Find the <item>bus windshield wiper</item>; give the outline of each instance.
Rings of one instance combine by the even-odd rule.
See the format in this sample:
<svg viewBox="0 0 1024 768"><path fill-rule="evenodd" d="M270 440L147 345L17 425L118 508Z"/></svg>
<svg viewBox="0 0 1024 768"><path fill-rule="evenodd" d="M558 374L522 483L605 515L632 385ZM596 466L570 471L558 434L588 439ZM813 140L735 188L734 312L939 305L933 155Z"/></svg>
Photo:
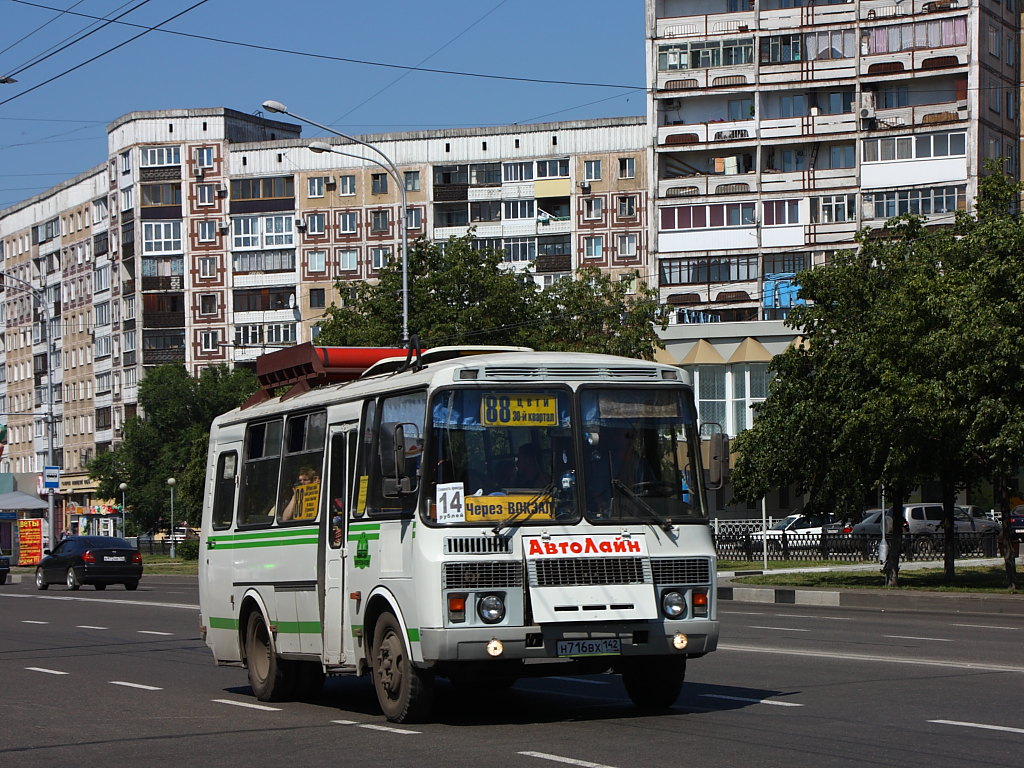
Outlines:
<svg viewBox="0 0 1024 768"><path fill-rule="evenodd" d="M496 536L507 528L517 527L517 523L525 522L524 518L532 515L536 510L533 509L537 502L546 496L552 499L552 505L554 505L554 495L557 489L555 482L551 481L535 495L528 500L522 508L510 517L496 524L492 531Z"/></svg>
<svg viewBox="0 0 1024 768"><path fill-rule="evenodd" d="M611 482L614 489L619 491L655 521L661 529L668 533L672 532L673 528L673 524L647 503L643 498L639 496L628 486L620 480L613 478Z"/></svg>

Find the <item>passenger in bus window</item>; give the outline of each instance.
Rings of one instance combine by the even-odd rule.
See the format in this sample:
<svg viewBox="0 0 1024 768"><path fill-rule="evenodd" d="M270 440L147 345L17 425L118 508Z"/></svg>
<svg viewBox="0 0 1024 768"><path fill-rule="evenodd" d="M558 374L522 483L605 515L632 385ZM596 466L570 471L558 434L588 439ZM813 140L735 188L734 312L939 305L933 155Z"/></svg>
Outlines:
<svg viewBox="0 0 1024 768"><path fill-rule="evenodd" d="M342 528L343 524L343 519L341 515L335 515L332 521L332 529L331 540L332 546L337 547L341 545L343 532Z"/></svg>
<svg viewBox="0 0 1024 768"><path fill-rule="evenodd" d="M319 483L319 477L318 473L314 468L308 467L302 467L299 471L293 489L291 498L281 514L281 521L288 521L294 519L297 513L301 513L303 503L303 499L308 486Z"/></svg>
<svg viewBox="0 0 1024 768"><path fill-rule="evenodd" d="M549 478L545 477L541 464L540 450L534 443L523 443L517 451L516 460L516 469L514 481L514 486L522 488L540 488L547 485Z"/></svg>

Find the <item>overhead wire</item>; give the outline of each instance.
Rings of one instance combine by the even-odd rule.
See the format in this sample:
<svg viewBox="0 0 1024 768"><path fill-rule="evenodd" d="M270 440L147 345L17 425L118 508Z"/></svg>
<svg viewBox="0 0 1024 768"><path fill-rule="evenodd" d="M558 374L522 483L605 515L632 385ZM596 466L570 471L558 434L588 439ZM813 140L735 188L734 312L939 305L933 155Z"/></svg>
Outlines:
<svg viewBox="0 0 1024 768"><path fill-rule="evenodd" d="M74 8L86 1L84 0L79 0L67 9L61 9L57 11L57 15L44 22L19 38L5 48L0 51L0 55L4 54L47 26L53 23Z"/></svg>

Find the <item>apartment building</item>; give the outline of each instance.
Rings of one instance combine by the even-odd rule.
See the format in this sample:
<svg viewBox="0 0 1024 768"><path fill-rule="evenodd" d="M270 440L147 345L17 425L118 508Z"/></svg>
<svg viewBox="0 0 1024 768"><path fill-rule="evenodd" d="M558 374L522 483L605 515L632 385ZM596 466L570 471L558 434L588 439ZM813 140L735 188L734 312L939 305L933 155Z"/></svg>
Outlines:
<svg viewBox="0 0 1024 768"><path fill-rule="evenodd" d="M384 168L355 156L311 152L297 125L218 108L129 113L110 124L104 164L1 212L3 348L0 352L0 396L10 429L0 471L16 473L27 484L46 464L52 439L55 465L62 467L60 494L65 513L91 504L94 487L84 470L89 459L120 441L123 422L138 412L137 386L148 367L177 361L194 373L209 364L249 365L264 351L314 339L326 305L341 300L336 281L373 281L384 263L400 254L402 194ZM405 191L409 239L421 236L440 242L472 232L475 243L503 249L508 269L530 271L541 286L586 264L624 276L637 272L653 280L649 249L648 139L643 117L365 136L396 162ZM44 428L52 412L53 431Z"/></svg>
<svg viewBox="0 0 1024 768"><path fill-rule="evenodd" d="M983 2L976 0L647 0L649 98L648 119L652 149L653 234L662 300L673 309L667 358L693 368L703 415L735 434L750 424L749 403L766 394L765 363L795 338L780 324L797 298L796 272L826 262L835 251L851 247L861 227L879 227L892 216L912 211L938 225L971 206L985 159L1001 157L1014 173L1019 165L1019 19L1014 0Z"/></svg>

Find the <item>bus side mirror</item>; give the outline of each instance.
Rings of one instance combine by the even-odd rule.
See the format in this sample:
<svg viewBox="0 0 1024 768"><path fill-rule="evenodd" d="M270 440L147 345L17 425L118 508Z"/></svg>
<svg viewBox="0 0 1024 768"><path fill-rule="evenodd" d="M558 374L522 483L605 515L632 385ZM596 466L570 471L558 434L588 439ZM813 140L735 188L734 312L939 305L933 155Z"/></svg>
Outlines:
<svg viewBox="0 0 1024 768"><path fill-rule="evenodd" d="M410 423L400 423L395 425L393 442L395 479L398 492L404 494L415 492L418 486L419 459L422 452L422 443L417 425Z"/></svg>
<svg viewBox="0 0 1024 768"><path fill-rule="evenodd" d="M730 452L729 437L723 432L716 432L710 436L709 475L709 489L716 490L722 488L728 476L729 470L729 456Z"/></svg>

